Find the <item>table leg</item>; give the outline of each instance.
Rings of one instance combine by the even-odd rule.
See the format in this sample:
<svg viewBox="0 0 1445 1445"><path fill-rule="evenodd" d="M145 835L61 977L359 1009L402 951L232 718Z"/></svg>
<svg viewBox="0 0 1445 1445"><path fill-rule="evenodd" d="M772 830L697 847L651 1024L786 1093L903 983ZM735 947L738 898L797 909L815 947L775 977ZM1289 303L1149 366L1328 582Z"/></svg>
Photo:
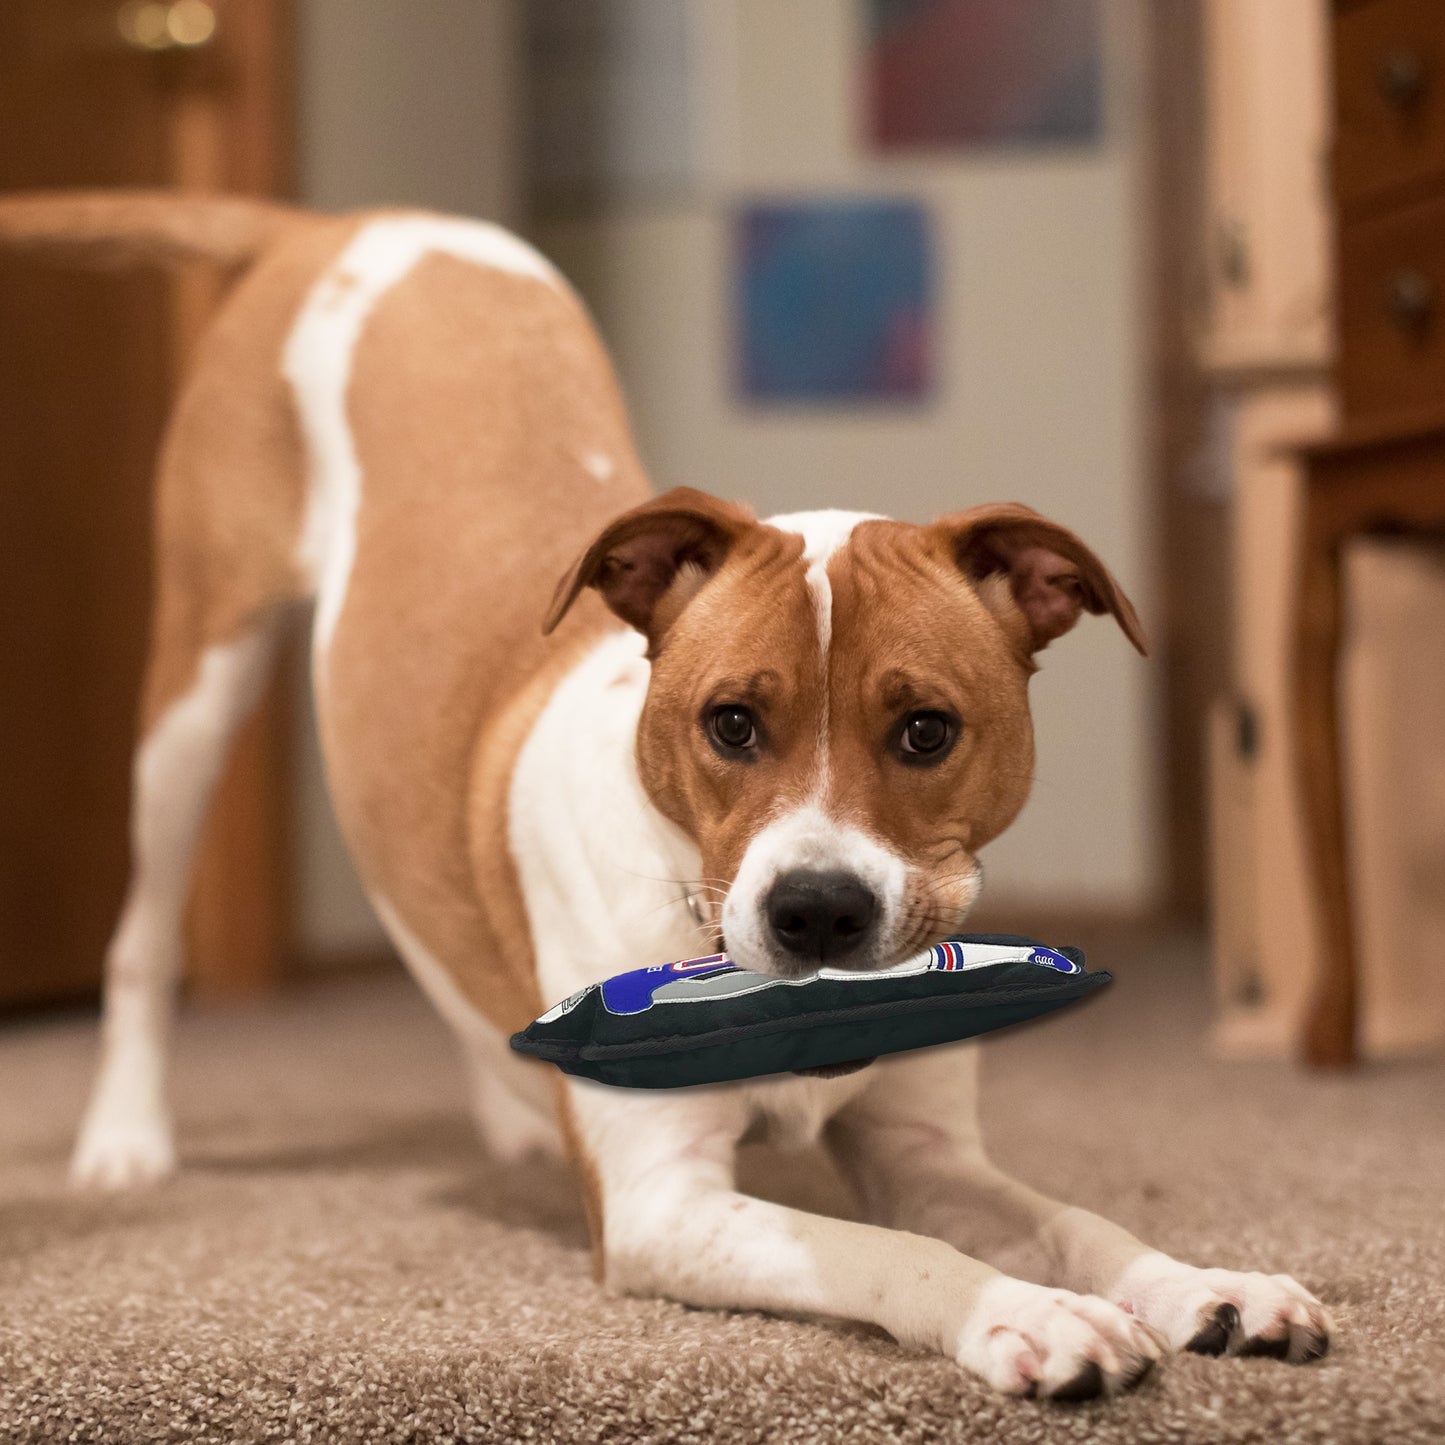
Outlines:
<svg viewBox="0 0 1445 1445"><path fill-rule="evenodd" d="M1320 951L1301 1041L1304 1060L1314 1067L1341 1067L1356 1063L1357 979L1343 806L1343 762L1340 743L1338 685L1342 624L1341 540L1319 517L1306 493L1303 544L1297 603L1294 668L1294 725L1300 795L1303 808L1307 857L1320 925Z"/></svg>

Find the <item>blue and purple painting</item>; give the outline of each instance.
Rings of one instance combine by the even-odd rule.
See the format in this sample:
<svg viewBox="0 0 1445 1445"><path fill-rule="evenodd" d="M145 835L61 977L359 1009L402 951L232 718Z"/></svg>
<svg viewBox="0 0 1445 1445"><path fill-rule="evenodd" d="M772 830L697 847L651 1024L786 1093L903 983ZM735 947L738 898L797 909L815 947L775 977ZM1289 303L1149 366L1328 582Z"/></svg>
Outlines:
<svg viewBox="0 0 1445 1445"><path fill-rule="evenodd" d="M931 327L932 258L927 217L920 205L903 200L843 200L749 205L735 220L739 390L749 401L783 403L834 403L920 400L929 394L933 365Z"/></svg>

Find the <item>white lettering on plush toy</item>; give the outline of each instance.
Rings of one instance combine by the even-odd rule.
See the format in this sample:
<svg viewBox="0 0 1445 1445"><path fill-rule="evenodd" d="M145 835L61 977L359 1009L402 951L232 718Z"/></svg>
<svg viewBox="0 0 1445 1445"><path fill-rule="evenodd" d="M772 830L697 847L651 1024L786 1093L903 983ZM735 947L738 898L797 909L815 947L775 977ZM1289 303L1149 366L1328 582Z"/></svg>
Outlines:
<svg viewBox="0 0 1445 1445"><path fill-rule="evenodd" d="M281 371L294 392L309 459L309 492L306 516L299 545L299 562L318 590L313 658L324 659L342 609L356 550L356 525L363 479L346 410L355 350L369 315L380 298L407 275L423 256L437 252L560 287L566 284L550 264L526 243L495 225L423 215L411 215L372 221L361 228L312 288L286 341Z"/></svg>

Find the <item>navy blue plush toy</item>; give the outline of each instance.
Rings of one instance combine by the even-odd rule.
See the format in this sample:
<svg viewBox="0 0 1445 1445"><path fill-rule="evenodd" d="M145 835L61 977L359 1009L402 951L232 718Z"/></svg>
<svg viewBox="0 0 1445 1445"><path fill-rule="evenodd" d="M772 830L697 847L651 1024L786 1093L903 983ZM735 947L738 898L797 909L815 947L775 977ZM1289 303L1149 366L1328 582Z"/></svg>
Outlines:
<svg viewBox="0 0 1445 1445"><path fill-rule="evenodd" d="M889 1053L963 1039L1035 1017L1088 996L1111 982L1108 972L1088 972L1078 949L1051 949L1031 939L1009 935L956 935L892 969L865 972L826 968L800 979L781 978L740 969L723 953L623 973L571 995L512 1038L512 1048L555 1063L566 1072L624 1087L661 1088L713 1083L798 1070L824 1069Z"/></svg>

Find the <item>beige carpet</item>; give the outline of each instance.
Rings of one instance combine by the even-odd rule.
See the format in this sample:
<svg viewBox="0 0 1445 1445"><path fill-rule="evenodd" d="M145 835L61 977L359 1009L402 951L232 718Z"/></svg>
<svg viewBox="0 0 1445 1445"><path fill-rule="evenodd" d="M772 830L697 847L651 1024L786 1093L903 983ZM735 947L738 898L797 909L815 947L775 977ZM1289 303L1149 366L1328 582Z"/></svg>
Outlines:
<svg viewBox="0 0 1445 1445"><path fill-rule="evenodd" d="M0 1441L343 1440L850 1441L1328 1442L1334 1445L1445 1441L1445 1063L1375 1067L1349 1079L1304 1078L1281 1067L1208 1064L1198 1042L1204 1000L1202 951L1179 944L1091 960L1120 978L1099 1004L989 1044L986 1109L998 1158L1039 1184L1105 1211L1167 1248L1204 1263L1291 1270L1333 1305L1342 1324L1334 1352L1315 1367L1179 1356L1133 1398L1074 1407L997 1400L946 1361L906 1353L875 1332L609 1298L592 1283L577 1206L565 1175L539 1168L505 1177L479 1153L460 1105L459 1077L442 1028L400 978L334 985L255 1009L189 1015L181 1030L178 1077L185 1173L158 1191L113 1202L72 1197L63 1187L63 1158L87 1076L94 1036L86 1019L15 1023L0 1033ZM806 1196L827 1184L792 1165L788 1193Z"/></svg>

